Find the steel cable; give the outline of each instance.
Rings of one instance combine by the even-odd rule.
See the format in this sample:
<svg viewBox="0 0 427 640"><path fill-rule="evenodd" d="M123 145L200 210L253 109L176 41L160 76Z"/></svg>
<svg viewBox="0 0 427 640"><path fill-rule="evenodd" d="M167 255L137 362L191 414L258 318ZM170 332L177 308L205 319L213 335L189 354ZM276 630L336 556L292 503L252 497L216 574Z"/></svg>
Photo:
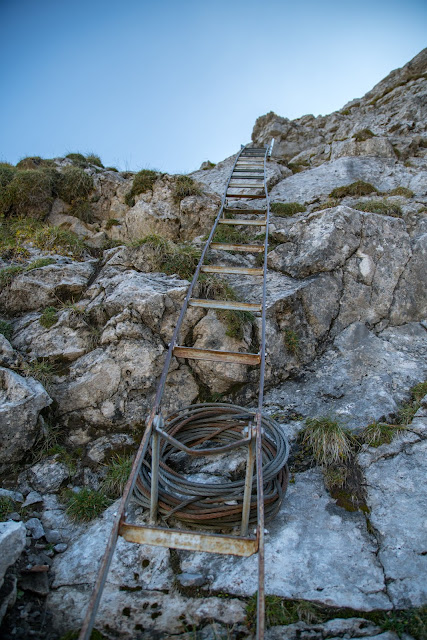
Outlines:
<svg viewBox="0 0 427 640"><path fill-rule="evenodd" d="M158 490L159 494L158 510L165 521L171 516L189 526L195 526L210 530L227 530L239 527L241 523L245 477L215 482L203 482L188 478L189 473L181 473L182 466L190 457L188 453L180 453L178 447L172 442L161 437ZM221 403L204 403L186 407L168 416L165 420L164 432L190 449L192 458L218 455L220 449L235 447L241 441L241 449L246 459L248 448L247 437L249 424L254 423L256 412L236 405ZM272 518L279 510L288 482L288 470L286 464L289 453L289 445L277 422L264 414L261 421L263 433L262 440L264 499L266 519ZM151 469L151 448L147 453L142 463L134 491L134 499L147 509L150 505ZM249 523L253 525L257 523L257 505L256 474L254 473L252 484L252 493Z"/></svg>

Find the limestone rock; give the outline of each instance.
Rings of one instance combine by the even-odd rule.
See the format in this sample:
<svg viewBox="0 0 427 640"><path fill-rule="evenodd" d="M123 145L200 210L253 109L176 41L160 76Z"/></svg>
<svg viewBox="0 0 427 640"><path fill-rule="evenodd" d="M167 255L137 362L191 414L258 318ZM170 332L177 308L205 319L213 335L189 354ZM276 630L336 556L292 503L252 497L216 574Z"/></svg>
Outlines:
<svg viewBox="0 0 427 640"><path fill-rule="evenodd" d="M21 554L25 547L26 535L26 528L22 522L16 522L9 521L0 523L0 587L3 585L4 577L6 571L8 567L15 563Z"/></svg>
<svg viewBox="0 0 427 640"><path fill-rule="evenodd" d="M15 277L11 284L0 293L0 303L8 313L13 314L25 311L41 309L48 306L57 304L59 300L69 300L80 295L86 286L94 270L94 262L71 262L63 265L52 264L22 273Z"/></svg>
<svg viewBox="0 0 427 640"><path fill-rule="evenodd" d="M32 378L25 378L5 368L0 368L0 414L1 432L0 457L0 469L5 470L7 465L20 461L25 452L29 450L34 443L37 433L37 422L40 410L52 403L51 399L41 384Z"/></svg>
<svg viewBox="0 0 427 640"><path fill-rule="evenodd" d="M335 505L324 488L320 472L313 469L304 473L295 474L295 484L291 484L278 515L268 526L269 532L266 541L266 592L290 599L304 599L332 606L369 610L377 608L390 609L391 603L385 591L383 570L376 557L376 547L366 529L365 517L360 513L350 513ZM185 572L196 573L208 569L207 576L212 590L223 590L234 595L253 595L257 581L257 557L242 558L181 552L181 569Z"/></svg>
<svg viewBox="0 0 427 640"><path fill-rule="evenodd" d="M28 470L27 475L29 483L37 491L44 493L46 493L58 491L64 481L69 477L70 473L67 465L60 461L60 455L58 454L42 459L42 461L34 465Z"/></svg>
<svg viewBox="0 0 427 640"><path fill-rule="evenodd" d="M399 403L406 399L406 391L426 377L426 358L427 334L421 326L416 324L385 331L384 338L375 336L363 323L354 323L337 336L332 347L312 365L301 371L297 380L290 380L266 393L265 400L267 405L279 406L288 411L312 417L334 415L349 428L357 428L368 424L374 420L386 419L396 413Z"/></svg>
<svg viewBox="0 0 427 640"><path fill-rule="evenodd" d="M427 297L425 283L425 273L427 254L427 232L417 239L412 249L412 254L399 280L395 289L393 303L390 312L390 318L391 324L398 325L408 322L421 320L427 316Z"/></svg>
<svg viewBox="0 0 427 640"><path fill-rule="evenodd" d="M0 366L8 368L17 368L21 366L23 362L23 360L19 353L15 351L10 343L3 334L0 334Z"/></svg>

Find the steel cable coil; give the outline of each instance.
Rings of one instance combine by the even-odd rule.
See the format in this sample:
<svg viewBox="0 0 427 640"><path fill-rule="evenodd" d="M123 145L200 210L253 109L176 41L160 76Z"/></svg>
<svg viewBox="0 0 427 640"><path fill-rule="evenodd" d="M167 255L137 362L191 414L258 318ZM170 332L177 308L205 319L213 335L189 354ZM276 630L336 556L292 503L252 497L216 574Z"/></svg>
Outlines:
<svg viewBox="0 0 427 640"><path fill-rule="evenodd" d="M173 439L191 450L192 457L214 455L240 446L246 460L248 451L247 426L254 423L256 412L236 405L221 403L204 403L186 407L168 416L165 420L164 433L173 438L169 441L161 437L158 494L158 509L164 521L172 516L186 525L212 530L228 530L240 526L242 512L245 478L213 482L199 482L180 472L180 466L177 462L179 448L173 443ZM268 416L262 415L262 459L265 513L266 521L278 512L288 484L288 469L286 465L289 453L289 445L277 422ZM146 508L150 506L151 468L151 449L148 450L140 470L134 491L134 499ZM251 526L257 522L257 502L256 473L253 474L250 520ZM182 459L187 455L180 453Z"/></svg>

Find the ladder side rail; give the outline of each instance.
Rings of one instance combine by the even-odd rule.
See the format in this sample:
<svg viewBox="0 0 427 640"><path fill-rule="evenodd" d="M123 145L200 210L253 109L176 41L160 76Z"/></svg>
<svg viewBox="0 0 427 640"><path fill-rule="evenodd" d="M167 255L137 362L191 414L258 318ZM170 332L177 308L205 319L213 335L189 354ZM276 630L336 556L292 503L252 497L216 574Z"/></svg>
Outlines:
<svg viewBox="0 0 427 640"><path fill-rule="evenodd" d="M262 459L262 413L264 392L266 345L266 296L268 239L270 212L270 200L267 185L267 168L266 164L270 147L267 147L264 159L264 187L267 205L266 208L266 222L264 249L263 282L261 328L261 342L260 347L261 359L259 389L258 408L256 419L256 458L257 480L258 540L258 585L257 608L257 640L264 638L265 624L265 551L264 544L265 522Z"/></svg>
<svg viewBox="0 0 427 640"><path fill-rule="evenodd" d="M159 410L173 353L173 349L176 344L179 333L193 289L196 283L208 249L211 242L224 209L226 200L226 195L233 171L242 152L245 147L243 146L237 156L226 184L219 211L205 245L182 307L170 344L157 389L154 403L148 419L146 429L138 450L116 514L94 587L79 636L79 640L89 640L94 625L102 594L118 538L120 526L125 518L127 505L133 491L142 462L146 452L153 428L153 421Z"/></svg>

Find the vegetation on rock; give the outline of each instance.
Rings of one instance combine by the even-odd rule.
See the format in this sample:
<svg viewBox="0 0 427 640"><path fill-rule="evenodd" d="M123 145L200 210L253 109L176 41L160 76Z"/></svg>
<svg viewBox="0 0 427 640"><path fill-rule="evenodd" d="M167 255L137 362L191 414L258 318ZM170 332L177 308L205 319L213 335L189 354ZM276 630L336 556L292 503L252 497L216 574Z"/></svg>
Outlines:
<svg viewBox="0 0 427 640"><path fill-rule="evenodd" d="M270 207L271 213L278 217L289 217L294 215L297 213L302 213L306 211L306 207L303 205L297 202L284 203L280 202L273 202Z"/></svg>
<svg viewBox="0 0 427 640"><path fill-rule="evenodd" d="M361 180L356 181L356 182L333 189L329 196L331 198L342 198L348 196L361 196L368 195L372 193L378 193L377 189L371 184Z"/></svg>
<svg viewBox="0 0 427 640"><path fill-rule="evenodd" d="M173 199L176 204L180 204L181 200L188 196L193 196L202 195L203 192L201 187L189 176L185 175L179 175L175 177L172 195Z"/></svg>
<svg viewBox="0 0 427 640"><path fill-rule="evenodd" d="M371 200L359 202L351 206L356 209L364 212L368 212L373 213L395 217L402 217L402 210L399 204L387 201L386 198L382 200Z"/></svg>
<svg viewBox="0 0 427 640"><path fill-rule="evenodd" d="M87 522L99 516L111 503L111 501L104 493L87 488L84 488L75 493L70 491L68 495L66 510L71 519L82 522Z"/></svg>

